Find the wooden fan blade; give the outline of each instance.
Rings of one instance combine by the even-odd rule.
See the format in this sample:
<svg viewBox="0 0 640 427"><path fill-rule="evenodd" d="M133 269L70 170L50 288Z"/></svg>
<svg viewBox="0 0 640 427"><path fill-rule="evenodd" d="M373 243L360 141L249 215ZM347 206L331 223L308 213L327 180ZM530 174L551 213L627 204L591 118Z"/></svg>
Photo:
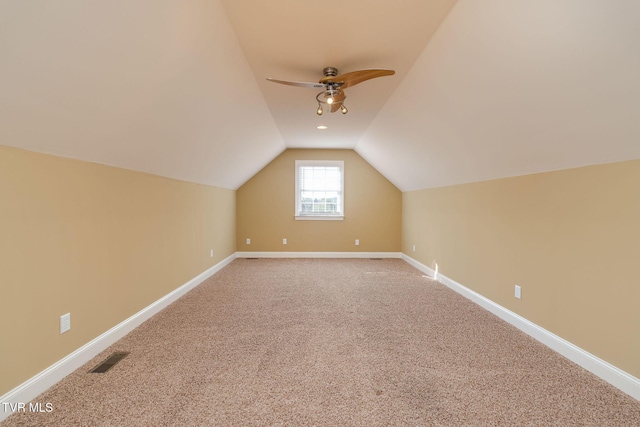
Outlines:
<svg viewBox="0 0 640 427"><path fill-rule="evenodd" d="M342 103L346 97L345 93L341 91L336 95L333 98L334 100L330 107L330 110L332 113L337 111L341 108L342 104Z"/></svg>
<svg viewBox="0 0 640 427"><path fill-rule="evenodd" d="M274 79L272 78L267 78L267 80L272 82L286 85L302 87L315 88L319 88L323 89L326 88L326 85L322 83L302 82L287 81Z"/></svg>
<svg viewBox="0 0 640 427"><path fill-rule="evenodd" d="M394 70L374 69L370 69L355 71L336 76L330 76L322 78L319 82L327 85L330 82L334 83L340 86L340 88L344 89L370 79L380 77L387 76L396 74Z"/></svg>

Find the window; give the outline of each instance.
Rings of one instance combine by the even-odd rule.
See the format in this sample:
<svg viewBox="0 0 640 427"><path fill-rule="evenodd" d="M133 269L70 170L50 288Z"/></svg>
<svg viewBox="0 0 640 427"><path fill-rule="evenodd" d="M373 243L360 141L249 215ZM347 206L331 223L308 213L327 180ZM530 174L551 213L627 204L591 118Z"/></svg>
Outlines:
<svg viewBox="0 0 640 427"><path fill-rule="evenodd" d="M296 170L295 176L296 200L295 219L343 220L344 215L343 193L344 185L344 161L318 161L296 160L295 164Z"/></svg>

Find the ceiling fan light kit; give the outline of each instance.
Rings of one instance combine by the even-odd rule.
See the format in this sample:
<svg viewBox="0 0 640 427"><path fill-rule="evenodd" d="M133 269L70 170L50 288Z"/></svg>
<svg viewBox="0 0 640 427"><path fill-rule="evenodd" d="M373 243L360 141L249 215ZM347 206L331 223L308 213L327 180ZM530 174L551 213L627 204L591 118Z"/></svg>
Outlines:
<svg viewBox="0 0 640 427"><path fill-rule="evenodd" d="M344 100L346 99L346 95L336 86L321 92L316 95L316 99L318 103L318 108L315 112L319 115L322 115L324 110L323 109L322 104L327 104L331 112L335 112L339 108L343 114L346 114L348 111L344 104Z"/></svg>
<svg viewBox="0 0 640 427"><path fill-rule="evenodd" d="M276 83L294 86L314 88L321 88L324 90L316 95L316 99L318 103L317 114L322 115L324 111L323 105L324 103L331 113L340 110L343 114L347 114L348 110L344 104L346 97L343 89L373 78L396 74L394 70L375 69L361 70L338 75L338 69L334 67L326 67L323 71L324 77L317 83L287 81L268 78L266 80Z"/></svg>

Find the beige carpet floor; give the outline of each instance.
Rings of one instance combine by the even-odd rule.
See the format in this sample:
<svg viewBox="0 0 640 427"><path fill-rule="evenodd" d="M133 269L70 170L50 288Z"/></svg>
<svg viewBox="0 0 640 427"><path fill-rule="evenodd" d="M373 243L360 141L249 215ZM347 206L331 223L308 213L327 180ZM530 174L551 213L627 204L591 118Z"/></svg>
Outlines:
<svg viewBox="0 0 640 427"><path fill-rule="evenodd" d="M586 371L442 285L431 280L401 260L273 259L237 259L210 279L148 321L34 401L53 404L51 413L21 413L10 416L0 426L387 426L640 426L640 403ZM105 374L88 372L116 350L131 353Z"/></svg>

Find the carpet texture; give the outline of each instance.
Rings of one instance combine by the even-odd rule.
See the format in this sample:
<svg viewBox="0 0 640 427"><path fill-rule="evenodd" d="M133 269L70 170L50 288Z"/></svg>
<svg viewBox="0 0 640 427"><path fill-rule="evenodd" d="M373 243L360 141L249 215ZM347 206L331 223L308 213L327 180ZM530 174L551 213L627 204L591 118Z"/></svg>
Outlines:
<svg viewBox="0 0 640 427"><path fill-rule="evenodd" d="M398 259L371 260L353 259L238 259L33 401L52 404L52 412L12 414L0 426L320 426L640 426L640 403L471 302ZM89 371L115 351L131 353L107 372L100 375Z"/></svg>

